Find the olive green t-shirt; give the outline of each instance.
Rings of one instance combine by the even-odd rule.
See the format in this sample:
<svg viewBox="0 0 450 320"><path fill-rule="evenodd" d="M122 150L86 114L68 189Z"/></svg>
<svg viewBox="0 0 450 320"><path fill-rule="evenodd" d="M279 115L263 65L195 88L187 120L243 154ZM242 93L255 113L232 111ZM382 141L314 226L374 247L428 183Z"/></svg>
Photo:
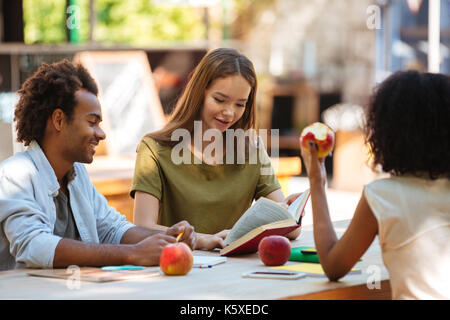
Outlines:
<svg viewBox="0 0 450 320"><path fill-rule="evenodd" d="M141 191L151 194L160 200L160 208L158 218L158 224L170 226L184 219L194 226L196 232L213 234L225 229L230 229L241 216L251 205L254 199L267 195L281 187L273 172L268 155L264 147L259 151L256 163L247 159L244 164L225 164L209 165L205 163L195 164L193 154L189 151L192 162L177 164L171 158L172 148L168 146L162 146L150 137L146 137L141 142L138 148L134 177L130 194L134 198L135 191Z"/></svg>

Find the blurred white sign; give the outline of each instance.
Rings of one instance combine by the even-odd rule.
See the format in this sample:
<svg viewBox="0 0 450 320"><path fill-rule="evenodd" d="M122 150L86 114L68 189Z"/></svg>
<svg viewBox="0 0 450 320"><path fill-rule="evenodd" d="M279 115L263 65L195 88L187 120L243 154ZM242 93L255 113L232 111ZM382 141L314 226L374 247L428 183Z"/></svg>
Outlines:
<svg viewBox="0 0 450 320"><path fill-rule="evenodd" d="M362 107L354 104L343 103L341 104L337 104L331 107L324 111L322 115L325 123L326 124L335 131L339 130L346 131L350 131L359 130L364 127L364 112Z"/></svg>
<svg viewBox="0 0 450 320"><path fill-rule="evenodd" d="M14 110L19 98L19 96L14 92L9 92L5 93L0 93L0 120L5 121L3 122L11 123L13 120L14 114Z"/></svg>
<svg viewBox="0 0 450 320"><path fill-rule="evenodd" d="M109 155L116 155L135 154L139 142L146 134L160 129L165 125L166 121L157 90L156 90L147 57L145 51L101 52L78 52L73 60L80 61L89 70L99 86L99 98L103 111L103 128L107 134L106 142Z"/></svg>

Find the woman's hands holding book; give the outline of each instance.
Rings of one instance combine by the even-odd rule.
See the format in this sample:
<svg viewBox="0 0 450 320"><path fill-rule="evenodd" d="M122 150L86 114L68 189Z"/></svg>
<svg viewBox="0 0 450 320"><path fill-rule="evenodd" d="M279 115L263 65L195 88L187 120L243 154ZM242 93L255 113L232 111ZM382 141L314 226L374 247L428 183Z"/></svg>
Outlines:
<svg viewBox="0 0 450 320"><path fill-rule="evenodd" d="M296 193L288 196L284 201L279 203L281 205L286 209L288 209L291 204L300 196L304 193ZM286 235L285 235L288 239L293 240L297 239L301 232L301 227L293 231Z"/></svg>
<svg viewBox="0 0 450 320"><path fill-rule="evenodd" d="M218 248L224 248L225 246L224 240L228 234L230 230L226 229L214 234L204 234L198 233L197 236L197 240L196 249L213 250L211 249Z"/></svg>
<svg viewBox="0 0 450 320"><path fill-rule="evenodd" d="M297 198L303 194L304 193L294 193L296 194L292 194L285 198L286 199L282 202L280 204L287 209Z"/></svg>

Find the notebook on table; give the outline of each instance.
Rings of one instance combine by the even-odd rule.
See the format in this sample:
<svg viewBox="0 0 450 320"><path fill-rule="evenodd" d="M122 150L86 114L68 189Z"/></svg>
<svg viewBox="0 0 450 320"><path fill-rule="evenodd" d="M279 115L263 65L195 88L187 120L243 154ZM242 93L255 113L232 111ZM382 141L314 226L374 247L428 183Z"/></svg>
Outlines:
<svg viewBox="0 0 450 320"><path fill-rule="evenodd" d="M160 272L154 269L148 270L149 269L137 270L107 271L104 271L99 268L82 268L72 269L68 268L66 269L51 269L31 271L26 273L31 276L72 280L76 280L94 282L106 282L126 280L146 278L160 275Z"/></svg>
<svg viewBox="0 0 450 320"><path fill-rule="evenodd" d="M193 267L206 267L213 266L224 263L227 261L227 257L217 256L198 255L194 255L193 258Z"/></svg>

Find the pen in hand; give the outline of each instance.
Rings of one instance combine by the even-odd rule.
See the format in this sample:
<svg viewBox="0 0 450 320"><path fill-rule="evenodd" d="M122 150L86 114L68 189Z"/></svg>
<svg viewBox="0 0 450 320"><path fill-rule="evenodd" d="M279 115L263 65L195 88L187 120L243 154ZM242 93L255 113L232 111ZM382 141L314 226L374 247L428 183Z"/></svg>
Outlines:
<svg viewBox="0 0 450 320"><path fill-rule="evenodd" d="M176 242L180 242L179 241L184 233L184 230L180 232L176 238Z"/></svg>

